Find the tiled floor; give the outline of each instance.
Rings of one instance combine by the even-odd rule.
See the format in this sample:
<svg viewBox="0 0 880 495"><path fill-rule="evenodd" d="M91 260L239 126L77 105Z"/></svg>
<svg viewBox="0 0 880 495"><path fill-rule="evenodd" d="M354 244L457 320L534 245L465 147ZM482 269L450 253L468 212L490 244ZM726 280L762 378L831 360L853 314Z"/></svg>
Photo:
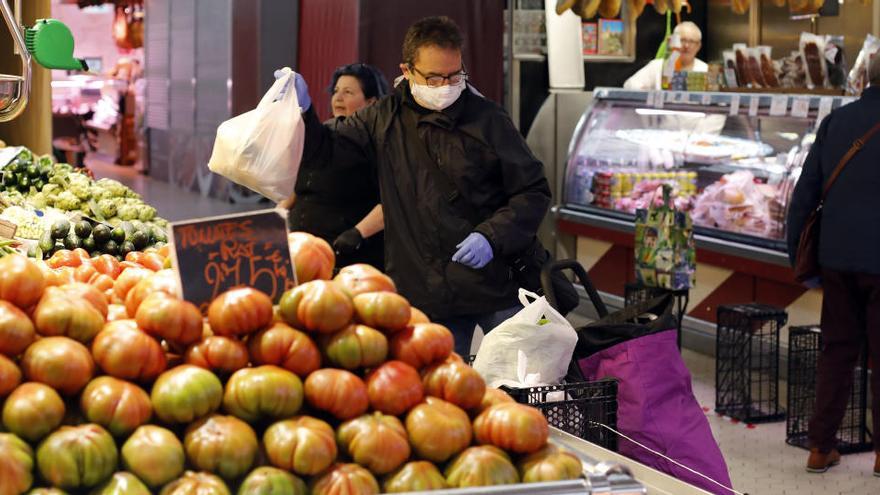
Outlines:
<svg viewBox="0 0 880 495"><path fill-rule="evenodd" d="M804 471L807 454L805 450L787 445L785 441L785 422L757 425L753 428L748 428L741 424L734 424L712 412L715 398L714 383L714 359L685 350L684 358L693 376L693 388L698 400L705 409L715 437L727 461L732 481L736 490L753 495L837 495L880 495L880 478L872 476L874 453L855 454L844 456L841 463L824 474L809 474Z"/></svg>

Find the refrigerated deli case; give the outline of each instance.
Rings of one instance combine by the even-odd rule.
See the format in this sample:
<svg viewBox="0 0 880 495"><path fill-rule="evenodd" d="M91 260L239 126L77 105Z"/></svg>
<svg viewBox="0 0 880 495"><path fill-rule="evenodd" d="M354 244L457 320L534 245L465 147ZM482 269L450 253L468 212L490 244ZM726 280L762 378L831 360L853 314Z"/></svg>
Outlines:
<svg viewBox="0 0 880 495"><path fill-rule="evenodd" d="M698 323L714 323L717 305L757 301L790 309L795 322L818 323L820 292L806 290L795 282L787 259L785 218L791 196L814 138L818 119L849 100L843 97L775 94L636 91L603 88L595 90L572 134L556 208L557 233L577 236L577 250L600 290L611 295L623 296L624 281L633 282L633 227L635 211L661 199L660 184L672 185L676 207L689 211L694 222L697 247L697 284L692 290L687 314Z"/></svg>

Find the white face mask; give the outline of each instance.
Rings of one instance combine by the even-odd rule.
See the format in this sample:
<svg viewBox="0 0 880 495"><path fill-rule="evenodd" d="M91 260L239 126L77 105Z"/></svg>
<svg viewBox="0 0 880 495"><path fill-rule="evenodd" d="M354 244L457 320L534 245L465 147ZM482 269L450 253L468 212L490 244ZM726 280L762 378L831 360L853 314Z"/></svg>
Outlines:
<svg viewBox="0 0 880 495"><path fill-rule="evenodd" d="M431 110L440 111L452 105L460 96L467 84L464 79L457 84L453 85L452 84L436 87L431 87L410 81L411 92L419 104Z"/></svg>

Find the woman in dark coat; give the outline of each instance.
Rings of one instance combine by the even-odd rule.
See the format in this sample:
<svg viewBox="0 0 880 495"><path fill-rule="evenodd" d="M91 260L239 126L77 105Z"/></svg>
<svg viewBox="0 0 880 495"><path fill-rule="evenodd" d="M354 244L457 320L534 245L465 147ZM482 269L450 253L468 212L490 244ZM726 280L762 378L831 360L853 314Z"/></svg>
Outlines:
<svg viewBox="0 0 880 495"><path fill-rule="evenodd" d="M337 258L337 267L342 267L355 263L367 263L384 270L384 223L377 180L372 170L353 163L349 166L317 167L304 166L299 172L289 213L290 230L304 231L320 237L333 245ZM328 126L334 127L338 119L344 118L373 103L388 93L388 84L379 70L371 66L359 63L340 67L333 74L330 87L333 118L324 123Z"/></svg>

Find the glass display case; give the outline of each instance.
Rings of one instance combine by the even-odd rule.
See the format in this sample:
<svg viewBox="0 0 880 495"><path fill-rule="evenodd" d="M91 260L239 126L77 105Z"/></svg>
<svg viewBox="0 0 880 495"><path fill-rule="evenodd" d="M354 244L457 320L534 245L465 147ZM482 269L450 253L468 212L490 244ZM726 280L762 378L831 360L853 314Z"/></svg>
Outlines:
<svg viewBox="0 0 880 495"><path fill-rule="evenodd" d="M789 200L814 137L817 120L848 100L842 97L723 93L651 92L613 89L596 89L592 103L584 112L571 140L565 178L562 209L572 219L605 218L619 226L633 221L635 211L661 199L661 184L673 185L677 207L691 212L698 240L715 239L721 242L779 252L785 252L785 218Z"/></svg>

